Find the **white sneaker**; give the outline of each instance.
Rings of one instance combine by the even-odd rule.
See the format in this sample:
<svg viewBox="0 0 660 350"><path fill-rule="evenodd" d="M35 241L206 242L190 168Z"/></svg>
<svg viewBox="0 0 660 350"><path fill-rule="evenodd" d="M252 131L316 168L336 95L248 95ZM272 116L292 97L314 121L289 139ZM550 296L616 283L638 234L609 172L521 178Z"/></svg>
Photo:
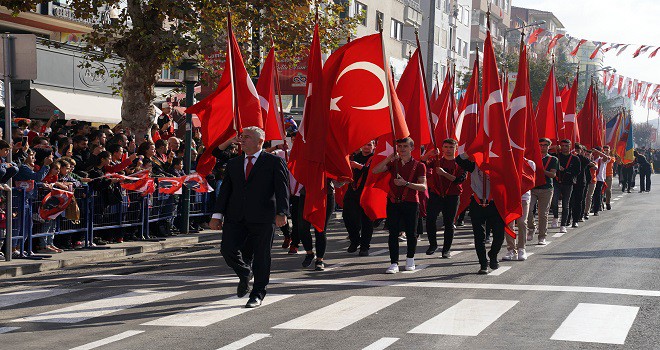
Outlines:
<svg viewBox="0 0 660 350"><path fill-rule="evenodd" d="M387 270L384 272L387 274L394 274L399 272L399 269L398 264L391 264Z"/></svg>
<svg viewBox="0 0 660 350"><path fill-rule="evenodd" d="M406 265L405 270L408 271L414 271L415 269L415 267L414 258L407 258L406 261Z"/></svg>
<svg viewBox="0 0 660 350"><path fill-rule="evenodd" d="M515 250L508 250L506 254L501 259L505 261L518 260L517 254Z"/></svg>
<svg viewBox="0 0 660 350"><path fill-rule="evenodd" d="M404 242L408 241L407 240L407 238L404 232L401 232L398 237L399 241Z"/></svg>
<svg viewBox="0 0 660 350"><path fill-rule="evenodd" d="M543 239L539 239L538 244L539 245L547 245L547 243L544 237Z"/></svg>
<svg viewBox="0 0 660 350"><path fill-rule="evenodd" d="M559 220L558 218L554 218L551 225L552 228L558 228L559 226Z"/></svg>
<svg viewBox="0 0 660 350"><path fill-rule="evenodd" d="M567 233L567 227L565 226L561 226L559 232L562 233Z"/></svg>
<svg viewBox="0 0 660 350"><path fill-rule="evenodd" d="M518 249L518 252L517 257L519 261L525 261L527 259L527 255L525 249Z"/></svg>

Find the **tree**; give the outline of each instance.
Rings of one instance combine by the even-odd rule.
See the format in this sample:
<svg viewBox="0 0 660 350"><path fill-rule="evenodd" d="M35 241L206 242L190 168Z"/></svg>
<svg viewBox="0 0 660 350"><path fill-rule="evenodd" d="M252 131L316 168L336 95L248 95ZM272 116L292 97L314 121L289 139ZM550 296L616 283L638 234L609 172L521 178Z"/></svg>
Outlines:
<svg viewBox="0 0 660 350"><path fill-rule="evenodd" d="M633 129L634 141L637 147L649 147L653 138L653 134L656 132L652 126L648 123L637 123L633 125Z"/></svg>
<svg viewBox="0 0 660 350"><path fill-rule="evenodd" d="M98 21L93 25L92 32L84 37L84 47L88 60L103 60L115 55L124 59L119 71L110 73L120 77L120 85L116 89L122 98L122 123L141 134L146 132L152 122L149 116L153 114L154 87L158 72L165 66L176 67L183 57L194 57L204 63L203 54L217 51L226 46L226 18L229 8L232 14L233 28L238 41L244 43L244 56L248 68L254 76L261 62L262 47L270 46L271 34L281 55L295 57L303 53L311 39L314 20L314 11L310 11L314 2L320 8L319 17L321 32L321 43L326 50L335 49L355 27L360 17L346 17L348 3L330 0L162 0L71 0L70 7L79 19L94 19L100 6L115 7L119 18L109 21ZM3 5L16 12L33 10L40 0L9 0Z"/></svg>

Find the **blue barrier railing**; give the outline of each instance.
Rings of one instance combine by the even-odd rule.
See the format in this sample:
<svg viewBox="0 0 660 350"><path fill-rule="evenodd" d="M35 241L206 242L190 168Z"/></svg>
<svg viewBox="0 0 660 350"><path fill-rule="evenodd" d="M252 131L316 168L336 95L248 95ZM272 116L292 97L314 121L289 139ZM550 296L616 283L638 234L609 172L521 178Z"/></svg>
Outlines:
<svg viewBox="0 0 660 350"><path fill-rule="evenodd" d="M33 239L54 235L69 234L78 234L87 249L91 247L94 240L94 233L101 230L135 227L141 236L147 236L151 224L166 220L171 224L181 211L179 208L182 202L179 195L160 194L157 189L151 196L143 196L140 192L121 190L122 196L120 203L106 204L100 192L92 190L86 185L76 188L74 192L80 215L78 220L70 220L63 214L52 220L44 220L39 217L39 210L43 199L49 190L41 184L36 184L33 192L27 192L22 188L14 188L12 193L13 197L13 230L12 239L14 247L18 246L22 256L24 251L29 255L33 253ZM210 193L201 193L191 192L191 216L198 216L209 215L211 207Z"/></svg>

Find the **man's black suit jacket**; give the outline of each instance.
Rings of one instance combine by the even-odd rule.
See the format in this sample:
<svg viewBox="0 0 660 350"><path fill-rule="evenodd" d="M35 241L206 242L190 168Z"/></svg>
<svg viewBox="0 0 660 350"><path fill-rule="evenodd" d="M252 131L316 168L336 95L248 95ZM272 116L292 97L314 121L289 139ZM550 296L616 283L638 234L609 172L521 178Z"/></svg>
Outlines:
<svg viewBox="0 0 660 350"><path fill-rule="evenodd" d="M273 223L277 214L283 213L289 216L289 179L288 170L283 159L269 153L262 151L256 160L248 178L245 178L244 163L245 155L233 158L227 162L225 176L220 188L214 212L224 214L224 222L269 223Z"/></svg>

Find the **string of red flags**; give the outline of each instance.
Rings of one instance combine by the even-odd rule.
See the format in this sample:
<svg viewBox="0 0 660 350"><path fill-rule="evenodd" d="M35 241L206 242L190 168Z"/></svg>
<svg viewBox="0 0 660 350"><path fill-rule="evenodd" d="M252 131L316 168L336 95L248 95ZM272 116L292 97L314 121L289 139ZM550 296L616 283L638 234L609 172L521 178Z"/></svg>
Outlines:
<svg viewBox="0 0 660 350"><path fill-rule="evenodd" d="M641 45L621 43L615 43L603 41L598 41L575 37L565 33L554 33L542 28L537 28L528 35L527 42L528 45L537 44L545 44L546 40L548 44L547 52L549 53L559 43L565 43L569 49L570 55L575 56L578 52L580 47L586 43L591 41L595 45L595 49L590 56L590 59L594 59L599 52L605 53L612 52L619 56L624 53L629 54L634 58L641 57L653 58L657 56L660 51L660 46L647 44Z"/></svg>

